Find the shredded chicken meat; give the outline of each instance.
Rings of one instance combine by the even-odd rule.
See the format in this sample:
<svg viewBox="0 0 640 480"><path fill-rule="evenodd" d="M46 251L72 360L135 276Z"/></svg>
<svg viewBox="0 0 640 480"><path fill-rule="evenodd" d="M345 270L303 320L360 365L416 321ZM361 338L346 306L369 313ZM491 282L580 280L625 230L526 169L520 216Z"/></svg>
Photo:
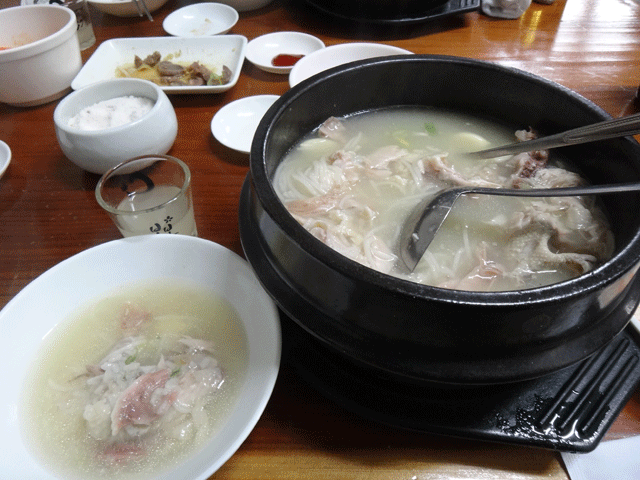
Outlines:
<svg viewBox="0 0 640 480"><path fill-rule="evenodd" d="M613 238L605 217L591 197L556 197L511 201L509 209L498 208L497 200L484 196L464 199L464 204L482 212L481 219L470 218L480 232L470 236L468 227L462 227L455 239L460 249L430 248L414 272L408 275L398 268L398 258L394 252L395 241L405 213L422 199L450 186L477 186L497 188L549 188L575 186L586 183L578 174L550 163L548 152L539 151L501 158L492 163L480 163L472 172L459 170L450 160L448 152L430 148L410 148L402 142L364 150L362 132L350 134L346 124L350 121L332 117L319 127L316 138L306 139L298 146L298 151L309 151L317 157L302 169L290 166L284 160L277 171L274 186L286 207L302 226L324 243L349 258L381 272L440 287L470 290L509 290L555 282L587 272L611 256L613 249ZM515 132L516 138L522 141L537 137L530 129ZM386 203L402 204L401 213L385 213ZM500 231L500 240L481 237L489 229ZM390 203L381 192L389 189L399 192ZM387 224L379 222L381 217L387 218ZM555 272L544 279L545 272Z"/></svg>
<svg viewBox="0 0 640 480"><path fill-rule="evenodd" d="M147 327L155 321L151 314L129 303L124 306L120 316L121 340L96 364L87 366L84 374L76 376L65 389L69 390L75 399L83 399L84 405L83 417L88 435L95 440L102 441L103 449L98 454L108 461L122 462L146 453L147 438L156 443L158 438L179 440L194 435L198 428L207 422L205 406L221 387L224 381L224 374L215 357L213 345L208 341L180 335L172 335L161 338L157 335L147 336Z"/></svg>

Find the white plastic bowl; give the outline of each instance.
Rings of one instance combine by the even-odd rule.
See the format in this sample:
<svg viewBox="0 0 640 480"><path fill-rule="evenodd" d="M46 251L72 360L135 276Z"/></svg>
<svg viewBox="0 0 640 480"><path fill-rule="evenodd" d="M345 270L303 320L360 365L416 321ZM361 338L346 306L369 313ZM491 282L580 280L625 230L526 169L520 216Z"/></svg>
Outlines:
<svg viewBox="0 0 640 480"><path fill-rule="evenodd" d="M76 91L60 101L54 112L55 130L59 145L67 158L83 169L93 173L102 174L114 166L128 159L145 154L163 154L168 152L176 139L178 126L176 114L170 101L160 87L149 81L130 78L123 78L98 82ZM85 108L105 100L124 96L137 96L146 97L156 102L150 112L132 123L100 130L88 131L69 126L69 120Z"/></svg>
<svg viewBox="0 0 640 480"><path fill-rule="evenodd" d="M25 379L43 339L51 329L71 316L80 308L122 287L156 280L186 282L211 291L227 300L239 315L246 334L249 356L244 380L235 405L220 428L198 453L159 476L156 480L206 480L231 457L251 432L261 415L273 390L280 364L281 336L277 308L263 289L248 264L236 254L217 244L200 238L181 235L147 235L112 241L86 250L56 265L29 284L0 311L0 360L6 365L12 365L4 372L0 397L0 470L2 478L52 480L56 478L44 469L25 441L22 434L20 397Z"/></svg>
<svg viewBox="0 0 640 480"><path fill-rule="evenodd" d="M407 54L413 54L413 52L395 46L378 43L345 43L330 46L312 53L304 57L295 64L289 75L289 83L291 87L316 74L331 68L344 64L360 60L384 56Z"/></svg>
<svg viewBox="0 0 640 480"><path fill-rule="evenodd" d="M238 12L233 8L224 4L213 2L204 2L189 5L173 12L166 17L163 22L163 28L169 35L184 37L194 37L225 34L236 24L239 18Z"/></svg>
<svg viewBox="0 0 640 480"><path fill-rule="evenodd" d="M15 106L26 107L40 105L58 99L69 91L71 82L82 67L82 63L77 33L77 22L74 12L67 8L53 5L25 5L10 8L0 9L0 46L9 48L0 52L0 102Z"/></svg>
<svg viewBox="0 0 640 480"><path fill-rule="evenodd" d="M134 0L87 0L92 6L101 11L115 16L126 17L132 17L139 16L139 11ZM161 8L169 0L145 0L145 4L150 12L152 13Z"/></svg>
<svg viewBox="0 0 640 480"><path fill-rule="evenodd" d="M249 42L246 49L246 58L252 63L263 70L272 73L287 74L292 70L292 66L275 66L272 62L275 57L281 54L290 55L299 55L306 56L325 47L324 43L316 37L305 33L292 31L287 31L283 32L275 32L257 37Z"/></svg>

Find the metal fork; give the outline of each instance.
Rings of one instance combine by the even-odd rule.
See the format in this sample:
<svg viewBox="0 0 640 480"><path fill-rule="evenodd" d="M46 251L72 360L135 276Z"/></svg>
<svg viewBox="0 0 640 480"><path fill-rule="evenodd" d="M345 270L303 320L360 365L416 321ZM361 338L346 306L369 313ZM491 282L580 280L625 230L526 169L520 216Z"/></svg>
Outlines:
<svg viewBox="0 0 640 480"><path fill-rule="evenodd" d="M140 16L146 15L149 20L153 22L153 19L146 5L144 0L133 0Z"/></svg>
<svg viewBox="0 0 640 480"><path fill-rule="evenodd" d="M519 142L505 146L474 152L466 153L469 157L478 159L493 158L500 156L519 153L585 143L595 141L631 135L640 134L640 113L604 121L577 128L557 134L526 141Z"/></svg>

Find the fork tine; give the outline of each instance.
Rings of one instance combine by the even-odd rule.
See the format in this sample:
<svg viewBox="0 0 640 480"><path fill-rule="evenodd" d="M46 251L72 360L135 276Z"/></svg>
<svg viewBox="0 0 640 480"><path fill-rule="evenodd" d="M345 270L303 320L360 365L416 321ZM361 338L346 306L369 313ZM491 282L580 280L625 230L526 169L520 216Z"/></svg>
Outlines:
<svg viewBox="0 0 640 480"><path fill-rule="evenodd" d="M144 10L144 12L149 20L149 21L153 21L153 16L152 18L151 14L146 5L145 0L137 0ZM142 17L142 12L141 15Z"/></svg>
<svg viewBox="0 0 640 480"><path fill-rule="evenodd" d="M135 4L138 11L139 16L141 16L141 18L144 14L142 10L140 5L139 0L132 0Z"/></svg>

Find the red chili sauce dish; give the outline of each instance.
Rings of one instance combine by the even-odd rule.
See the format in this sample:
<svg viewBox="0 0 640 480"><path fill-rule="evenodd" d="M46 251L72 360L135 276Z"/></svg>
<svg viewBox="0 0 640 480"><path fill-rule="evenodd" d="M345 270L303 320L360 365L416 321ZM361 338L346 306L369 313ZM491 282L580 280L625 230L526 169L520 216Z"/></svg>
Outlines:
<svg viewBox="0 0 640 480"><path fill-rule="evenodd" d="M278 67L287 67L292 66L300 59L305 55L302 54L279 54L272 59L272 65Z"/></svg>

